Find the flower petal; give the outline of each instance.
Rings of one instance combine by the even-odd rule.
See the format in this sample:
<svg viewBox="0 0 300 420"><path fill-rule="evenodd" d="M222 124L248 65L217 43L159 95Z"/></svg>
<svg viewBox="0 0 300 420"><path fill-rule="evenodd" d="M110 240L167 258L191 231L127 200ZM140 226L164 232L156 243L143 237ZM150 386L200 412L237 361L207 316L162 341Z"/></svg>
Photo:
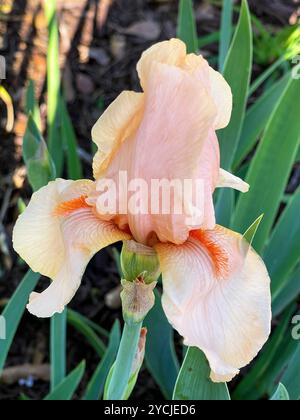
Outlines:
<svg viewBox="0 0 300 420"><path fill-rule="evenodd" d="M33 270L51 278L53 282L48 289L41 294L32 293L28 308L30 312L40 317L50 317L56 312L60 313L73 297L80 284L81 278L89 261L96 252L112 243L122 240L129 239L129 235L122 232L111 222L104 222L96 216L93 208L84 203L83 197L87 196L94 188L94 183L90 181L67 181L59 179L35 193L25 212L19 217L14 230L13 238L14 248Z"/></svg>
<svg viewBox="0 0 300 420"><path fill-rule="evenodd" d="M129 138L136 130L140 121L144 102L144 95L140 93L125 91L124 90L102 115L93 128L92 133L92 138L98 147L98 151L95 156L93 162L94 178L98 179L108 166L114 154L125 140Z"/></svg>
<svg viewBox="0 0 300 420"><path fill-rule="evenodd" d="M163 278L164 293L163 298L163 307L170 322L185 339L185 345L198 347L206 354L211 368L211 379L216 382L230 381L245 366L255 357L266 341L270 333L271 316L270 280L263 261L240 235L221 227L217 227L211 231L200 231L192 232L190 238L185 244L180 246L161 244L156 246L160 261Z"/></svg>
<svg viewBox="0 0 300 420"><path fill-rule="evenodd" d="M209 144L211 139L210 133L216 110L212 100L200 81L187 72L175 67L163 64L155 63L153 70L148 77L148 87L145 96L145 104L143 118L135 135L121 145L105 174L106 178L114 180L117 186L120 171L128 173L128 183L134 180L144 180L150 192L152 180L179 180L182 184L184 180L194 180L198 177L202 151L206 156L206 171L215 160L210 159L211 153L205 153L211 148ZM155 232L161 241L183 242L188 238L189 227L186 222L187 214L162 213L156 214L133 214L129 212L129 223L130 229L136 241L146 244L149 234ZM180 198L176 196L176 201L179 205ZM216 147L215 142L212 146L212 150ZM208 180L211 189L212 181ZM122 193L127 196L127 190ZM218 175L218 164L216 168Z"/></svg>
<svg viewBox="0 0 300 420"><path fill-rule="evenodd" d="M231 89L228 83L220 73L209 67L209 74L211 94L213 98L218 111L216 119L214 125L217 130L227 127L230 121L231 117L233 102L233 98Z"/></svg>
<svg viewBox="0 0 300 420"><path fill-rule="evenodd" d="M153 71L152 66L155 63L167 64L167 65L179 67L183 65L186 57L186 45L181 40L177 39L172 39L170 40L157 43L145 51L142 56L137 65L137 70L140 78L140 82L143 89L146 90L148 80L150 76Z"/></svg>
<svg viewBox="0 0 300 420"><path fill-rule="evenodd" d="M248 192L250 188L249 184L248 184L239 178L228 172L222 169L220 169L219 173L219 177L217 187L218 188L226 187L235 189L244 193Z"/></svg>

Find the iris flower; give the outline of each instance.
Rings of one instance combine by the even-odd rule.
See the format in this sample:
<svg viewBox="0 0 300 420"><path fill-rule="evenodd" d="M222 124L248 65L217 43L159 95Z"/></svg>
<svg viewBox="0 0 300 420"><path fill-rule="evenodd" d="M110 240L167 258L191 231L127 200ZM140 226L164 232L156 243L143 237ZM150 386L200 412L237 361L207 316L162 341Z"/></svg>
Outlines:
<svg viewBox="0 0 300 420"><path fill-rule="evenodd" d="M93 164L95 181L86 180L74 181L58 179L34 194L27 208L17 221L13 236L14 248L33 270L52 279L50 286L42 293L32 293L28 307L29 312L39 317L50 317L56 313L61 313L72 298L80 285L83 274L91 258L104 247L119 241L131 240L154 249L158 257L163 280L163 307L168 320L183 337L186 345L199 347L205 354L211 367L211 379L216 382L229 381L257 355L269 336L271 323L270 280L263 261L241 235L216 224L213 202L213 193L217 187L231 187L246 193L249 187L246 183L220 168L220 153L216 130L226 127L230 120L232 108L232 96L230 88L222 76L211 68L203 57L187 53L185 44L177 39L155 44L143 54L137 67L143 93L124 91L110 106L93 128L92 137L98 148ZM105 214L99 202L102 179L110 179L116 182L120 171L126 171L129 179L143 179L150 183L151 179L203 179L204 187L202 217L193 223L193 211L187 210L187 214L134 214L128 213ZM193 209L196 204L192 202L184 208Z"/></svg>

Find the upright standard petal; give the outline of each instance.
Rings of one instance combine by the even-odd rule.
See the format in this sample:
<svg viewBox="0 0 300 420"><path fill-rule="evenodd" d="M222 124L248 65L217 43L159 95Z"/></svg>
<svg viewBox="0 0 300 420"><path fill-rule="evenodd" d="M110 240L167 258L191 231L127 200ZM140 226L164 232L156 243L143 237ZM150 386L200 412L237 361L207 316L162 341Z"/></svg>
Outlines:
<svg viewBox="0 0 300 420"><path fill-rule="evenodd" d="M141 119L144 101L144 95L140 93L124 91L118 97L108 108L103 114L93 128L92 133L92 139L98 147L98 151L94 158L93 164L94 178L97 179L101 177L108 166L114 155L123 142L133 135L137 128Z"/></svg>
<svg viewBox="0 0 300 420"><path fill-rule="evenodd" d="M32 293L28 307L29 311L38 317L49 317L56 313L60 313L73 297L80 284L82 276L89 261L96 252L112 243L130 238L128 234L121 232L113 223L102 221L96 214L93 208L87 204L85 199L94 188L94 183L90 181L66 181L59 178L34 194L26 210L19 218L14 229L13 240L14 248L33 270L51 278L53 282L42 294Z"/></svg>
<svg viewBox="0 0 300 420"><path fill-rule="evenodd" d="M165 64L170 66L181 67L183 66L186 58L187 51L185 43L178 39L172 39L170 40L157 43L145 51L142 56L137 65L137 69L139 76L141 85L144 90L147 90L147 84L149 79L153 72L152 66L156 63Z"/></svg>
<svg viewBox="0 0 300 420"><path fill-rule="evenodd" d="M218 110L214 125L217 130L227 127L230 121L232 112L233 102L233 98L231 89L229 85L225 79L220 73L209 67L210 92L213 98L215 104Z"/></svg>
<svg viewBox="0 0 300 420"><path fill-rule="evenodd" d="M154 232L160 241L170 241L176 243L182 243L187 239L190 228L186 220L190 215L185 212L188 205L180 195L173 192L170 201L183 211L174 212L162 211L163 198L158 193L156 199L159 211L153 212L153 181L161 182L166 181L172 182L179 181L178 185L183 186L184 180L197 180L199 173L199 161L204 150L206 155L207 164L215 167L209 172L218 171L219 166L218 155L216 160L211 154L215 154L215 143L210 146L210 138L211 129L216 113L216 109L206 90L198 79L179 68L163 64L156 63L148 77L148 81L143 116L135 135L122 144L105 173L105 177L114 180L117 185L120 171L128 174L128 183L142 179L151 194L143 201L148 210L147 214L129 211L128 216L129 227L135 239L143 244L147 244L148 236ZM128 196L128 191L124 190L121 195ZM205 216L200 224L204 224ZM207 177L202 181L207 182Z"/></svg>
<svg viewBox="0 0 300 420"><path fill-rule="evenodd" d="M176 246L169 244L160 244L156 246L160 261L163 278L164 293L163 298L163 307L170 322L185 339L185 345L198 347L205 353L211 368L211 379L216 382L225 382L229 381L238 374L240 369L248 364L257 354L267 340L270 333L271 321L271 308L270 281L264 262L240 235L221 227L217 227L211 231L196 231L192 232L189 239L184 245Z"/></svg>
<svg viewBox="0 0 300 420"><path fill-rule="evenodd" d="M229 123L232 111L232 93L230 87L222 75L213 69L203 57L195 54L187 54L186 46L180 39L171 39L171 40L158 43L153 46L144 52L137 66L138 72L143 89L147 91L147 84L155 63L165 64L181 68L192 73L197 76L212 97L217 108L217 114L214 123L214 129L220 129L225 128Z"/></svg>
<svg viewBox="0 0 300 420"><path fill-rule="evenodd" d="M220 73L214 70L204 58L195 54L190 54L186 56L183 68L196 76L206 88L211 96L217 109L217 112L213 126L215 130L224 128L229 124L232 111L233 99L231 89L228 83Z"/></svg>

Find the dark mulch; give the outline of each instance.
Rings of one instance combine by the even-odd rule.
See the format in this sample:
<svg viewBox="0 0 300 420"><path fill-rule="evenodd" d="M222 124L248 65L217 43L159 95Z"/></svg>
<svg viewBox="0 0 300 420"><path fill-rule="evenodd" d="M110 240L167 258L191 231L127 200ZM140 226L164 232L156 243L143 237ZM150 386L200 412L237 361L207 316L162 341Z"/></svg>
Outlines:
<svg viewBox="0 0 300 420"><path fill-rule="evenodd" d="M58 0L61 37L61 66L63 74L63 86L82 152L85 176L91 178L91 167L92 153L90 137L91 128L103 110L124 89L140 89L135 67L140 54L154 42L176 36L177 2L165 0L114 0L105 23L101 28L101 11L96 0L90 1ZM0 254L0 304L11 296L26 270L11 249L11 232L17 213L17 201L19 197L29 199L31 191L23 177L21 154L22 140L26 123L24 112L24 93L29 79L34 79L44 121L46 112L45 82L47 47L47 28L40 1L34 0L7 0L3 2L12 6L11 12L0 19L0 54L5 56L7 61L7 79L3 83L13 97L16 119L13 133L5 132L5 107L0 103L0 214L10 253L5 258ZM121 318L120 311L105 307L104 296L120 282L110 251L103 251L92 260L83 279L83 284L70 306L109 330L117 317ZM38 320L27 314L23 318L6 364L12 366L28 363L46 363L49 359L48 344L49 321ZM268 25L275 29L287 24L296 8L295 1L279 0L250 0L250 9ZM88 363L88 370L81 391L98 362L97 356L76 331L69 326L68 335L68 370L85 358ZM220 20L220 8L211 4L220 4L220 1L195 1L199 34L204 35L218 29ZM37 400L47 394L48 384L38 380L30 389L19 385L0 385L0 399L17 399L22 392ZM132 398L149 399L161 399L161 394L148 373L143 369ZM216 55L217 46L212 45L202 53L206 56ZM297 186L299 182L299 169L295 168L297 179L293 181ZM48 284L46 279L39 284L41 289ZM255 67L256 73L263 70L259 67Z"/></svg>

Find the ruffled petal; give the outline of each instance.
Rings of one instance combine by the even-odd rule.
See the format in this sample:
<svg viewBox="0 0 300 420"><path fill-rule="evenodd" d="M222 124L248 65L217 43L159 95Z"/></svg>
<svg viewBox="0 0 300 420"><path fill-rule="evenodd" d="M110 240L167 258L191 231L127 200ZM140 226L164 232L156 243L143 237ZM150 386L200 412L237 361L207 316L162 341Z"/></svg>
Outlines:
<svg viewBox="0 0 300 420"><path fill-rule="evenodd" d="M218 111L217 116L214 123L215 129L221 129L227 127L230 121L232 112L233 100L232 92L230 86L221 74L210 67L209 68L210 91Z"/></svg>
<svg viewBox="0 0 300 420"><path fill-rule="evenodd" d="M53 279L52 284L41 294L33 293L30 298L28 310L35 315L41 317L49 317L56 313L61 313L66 305L70 302L80 284L82 276L88 263L95 253L101 249L117 241L129 239L129 235L119 230L113 223L102 221L96 214L93 208L86 203L85 199L94 188L94 183L90 181L67 181L59 179L35 193L25 212L19 218L14 229L13 240L14 248L33 270Z"/></svg>
<svg viewBox="0 0 300 420"><path fill-rule="evenodd" d="M216 382L230 381L245 366L255 357L269 337L271 324L271 308L270 281L264 262L240 235L221 227L217 227L211 231L194 231L187 242L183 245L160 244L156 246L160 261L163 278L164 293L163 298L163 307L169 320L177 331L184 337L186 345L198 347L205 353L211 368L211 379Z"/></svg>
<svg viewBox="0 0 300 420"><path fill-rule="evenodd" d="M133 135L137 128L141 119L144 100L144 95L139 93L124 91L118 97L108 108L103 114L93 128L92 133L92 139L98 147L98 151L94 158L93 164L94 178L96 179L100 178L103 173L107 168L112 158L123 142Z"/></svg>
<svg viewBox="0 0 300 420"><path fill-rule="evenodd" d="M146 90L149 77L150 77L153 71L152 67L154 63L158 63L165 64L172 66L181 67L184 63L186 56L186 45L181 40L177 39L171 39L171 40L158 43L154 45L145 51L142 56L137 65L137 69L139 76L141 85L144 90Z"/></svg>
<svg viewBox="0 0 300 420"><path fill-rule="evenodd" d="M230 86L221 74L213 69L203 57L193 54L187 55L183 66L184 70L188 71L200 80L211 96L217 109L217 114L213 126L215 130L224 128L229 124L232 112L233 100L232 92Z"/></svg>

